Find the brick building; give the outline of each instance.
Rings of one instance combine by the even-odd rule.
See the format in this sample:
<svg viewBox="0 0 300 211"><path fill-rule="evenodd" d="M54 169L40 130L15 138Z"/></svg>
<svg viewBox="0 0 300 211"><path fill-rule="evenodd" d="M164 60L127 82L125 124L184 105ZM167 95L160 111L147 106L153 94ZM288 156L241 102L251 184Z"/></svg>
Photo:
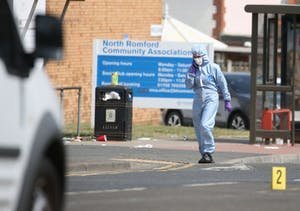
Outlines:
<svg viewBox="0 0 300 211"><path fill-rule="evenodd" d="M93 43L93 39L122 39L126 36L133 40L159 40L160 37L150 37L150 26L153 24L161 24L162 16L162 0L86 0L84 1L71 1L65 15L63 24L64 28L64 59L60 62L54 62L47 64L47 71L51 80L55 87L63 87L78 86L82 87L81 108L81 123L85 123L89 124L93 121L91 118L92 61ZM76 123L77 119L77 90L64 91L64 102L65 124L71 124ZM159 109L149 109L133 108L133 123L158 123L160 120L160 113ZM46 13L53 14L60 16L64 7L65 1L57 0L46 0Z"/></svg>

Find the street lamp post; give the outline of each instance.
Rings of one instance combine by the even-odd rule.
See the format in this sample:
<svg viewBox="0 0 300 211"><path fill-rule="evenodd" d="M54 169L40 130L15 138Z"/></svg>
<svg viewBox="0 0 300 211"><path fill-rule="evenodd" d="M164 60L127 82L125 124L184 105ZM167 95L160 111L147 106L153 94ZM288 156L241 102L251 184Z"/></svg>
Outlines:
<svg viewBox="0 0 300 211"><path fill-rule="evenodd" d="M60 18L63 23L63 21L64 17L69 5L71 1L86 1L84 0L66 0L62 13Z"/></svg>

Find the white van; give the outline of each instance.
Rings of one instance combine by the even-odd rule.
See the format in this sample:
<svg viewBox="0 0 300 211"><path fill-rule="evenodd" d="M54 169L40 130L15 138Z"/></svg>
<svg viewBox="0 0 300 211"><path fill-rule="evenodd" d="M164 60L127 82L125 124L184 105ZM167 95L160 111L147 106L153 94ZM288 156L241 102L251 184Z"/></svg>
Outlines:
<svg viewBox="0 0 300 211"><path fill-rule="evenodd" d="M0 0L0 210L4 211L21 210L19 211L36 210L62 210L65 181L65 159L63 143L61 140L61 129L62 127L59 104L56 98L56 94L47 77L43 65L43 59L58 59L62 54L62 33L61 24L59 20L53 17L47 16L37 16L35 20L36 33L35 34L35 51L30 53L25 52L11 11L9 7L9 0Z"/></svg>

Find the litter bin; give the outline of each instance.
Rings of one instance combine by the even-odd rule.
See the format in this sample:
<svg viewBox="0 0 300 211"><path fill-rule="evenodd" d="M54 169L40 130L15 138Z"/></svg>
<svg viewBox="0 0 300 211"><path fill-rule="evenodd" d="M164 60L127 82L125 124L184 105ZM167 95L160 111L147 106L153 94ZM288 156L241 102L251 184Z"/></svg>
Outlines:
<svg viewBox="0 0 300 211"><path fill-rule="evenodd" d="M106 135L107 140L131 140L132 136L132 91L129 87L114 85L109 85L103 86L96 87L95 110L95 127L94 132L96 137Z"/></svg>

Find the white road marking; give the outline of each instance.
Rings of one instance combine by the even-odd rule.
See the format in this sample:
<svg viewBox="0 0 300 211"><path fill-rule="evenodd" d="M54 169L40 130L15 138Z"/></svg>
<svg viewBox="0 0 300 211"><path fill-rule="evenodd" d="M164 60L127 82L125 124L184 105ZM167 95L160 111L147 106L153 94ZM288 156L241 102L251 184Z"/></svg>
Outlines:
<svg viewBox="0 0 300 211"><path fill-rule="evenodd" d="M249 167L244 164L235 164L237 165L227 166L219 166L213 167L203 168L202 170L218 171L227 171L232 170L230 171L235 170L243 170L243 171L247 170L251 170L251 167Z"/></svg>
<svg viewBox="0 0 300 211"><path fill-rule="evenodd" d="M192 184L188 184L182 186L184 187L204 187L211 186L226 185L231 185L238 184L238 182L218 182L214 183L206 183Z"/></svg>
<svg viewBox="0 0 300 211"><path fill-rule="evenodd" d="M124 170L122 171L104 171L88 172L84 171L71 173L66 174L67 177L75 177L73 176L80 177L90 176L103 175L109 175L120 174L128 172L130 172L130 170ZM139 171L137 172L141 172L143 171Z"/></svg>
<svg viewBox="0 0 300 211"><path fill-rule="evenodd" d="M66 195L74 195L91 194L108 193L120 192L135 191L142 191L148 189L144 187L135 187L137 188L133 188L117 189L100 190L90 191L85 191L71 192L67 192Z"/></svg>
<svg viewBox="0 0 300 211"><path fill-rule="evenodd" d="M300 179L295 179L292 181L296 182L300 182Z"/></svg>
<svg viewBox="0 0 300 211"><path fill-rule="evenodd" d="M136 159L120 159L114 158L116 159L110 159L112 160L121 161L136 162L146 163L155 164L176 164L175 162L165 161L156 160L152 160Z"/></svg>

